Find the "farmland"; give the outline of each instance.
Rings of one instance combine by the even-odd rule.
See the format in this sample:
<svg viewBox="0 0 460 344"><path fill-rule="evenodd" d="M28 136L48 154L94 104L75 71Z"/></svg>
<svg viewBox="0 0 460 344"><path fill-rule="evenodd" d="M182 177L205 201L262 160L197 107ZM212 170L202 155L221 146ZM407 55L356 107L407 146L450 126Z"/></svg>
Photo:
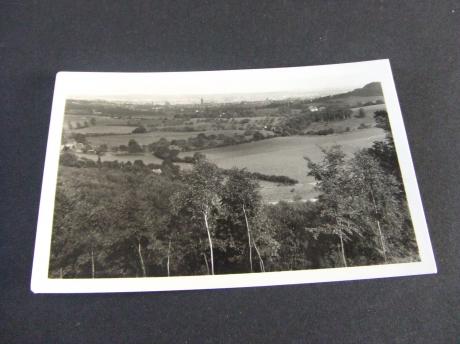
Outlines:
<svg viewBox="0 0 460 344"><path fill-rule="evenodd" d="M375 127L374 113L385 109L382 96L371 83L364 88L343 94L309 100L303 98L246 102L186 104L125 103L105 101L71 100L67 104L63 130L63 148L73 150L78 157L93 160L127 162L141 160L146 164L160 165L164 159L169 159L182 169L191 169L191 160L184 164L184 158L190 159L196 153L204 154L208 160L224 170L234 167L273 176L285 176L297 181L294 186L260 179L261 195L266 203L275 203L279 201L305 201L316 197L313 178L308 176L306 157L318 162L322 156L321 149L341 144L345 153L349 154L365 147L370 147L374 141L384 138L383 130Z"/></svg>
<svg viewBox="0 0 460 344"><path fill-rule="evenodd" d="M261 182L261 193L266 202L302 200L307 200L315 197L313 178L307 175L307 165L304 157L308 157L314 161L319 161L322 155L321 148L327 148L336 144L341 145L346 153L352 153L358 149L371 146L373 142L381 139L385 136L380 128L369 128L352 132L323 136L300 136L278 137L272 139L199 151L219 167L227 169L232 167L245 168L252 172L258 172L275 175L284 175L295 179L300 182L293 186L279 184L268 182ZM143 160L146 164L151 163L160 164L161 160L151 154L145 153L134 155L116 155L109 152L102 156L102 160L117 160L121 162ZM123 138L125 144L127 135L115 135L111 136L92 137L108 144L117 143L116 139ZM152 141L151 132L148 137L147 134L129 135L140 142L145 143ZM170 133L171 137L167 135L161 137L172 138L179 138L178 134L184 135L188 133ZM96 155L86 154L79 154L84 158L96 159ZM193 155L196 151L180 153L182 157ZM182 168L190 168L189 164L181 164Z"/></svg>
<svg viewBox="0 0 460 344"><path fill-rule="evenodd" d="M322 157L321 148L327 148L336 144L341 145L345 153L352 153L361 148L370 147L374 141L383 139L384 135L383 130L375 127L358 131L327 136L301 136L279 137L267 140L206 150L202 151L210 161L225 169L235 167L248 169L249 171L275 175L284 175L295 179L300 182L293 186L265 182L261 182L261 192L266 202L275 202L280 200L291 201L297 199L307 200L315 197L313 177L307 176L308 169L304 157L308 157L314 161L319 161Z"/></svg>
<svg viewBox="0 0 460 344"><path fill-rule="evenodd" d="M185 139L196 136L201 133L205 133L210 135L218 133L224 133L222 134L232 135L236 133L242 133L245 131L239 130L221 130L219 131L203 131L191 132L169 131L154 131L146 133L136 134L131 133L128 135L124 134L106 135L92 136L88 137L88 140L91 144L96 145L106 144L113 147L118 146L124 144L126 145L130 139L134 139L141 145L146 145L164 138L168 140L176 140Z"/></svg>

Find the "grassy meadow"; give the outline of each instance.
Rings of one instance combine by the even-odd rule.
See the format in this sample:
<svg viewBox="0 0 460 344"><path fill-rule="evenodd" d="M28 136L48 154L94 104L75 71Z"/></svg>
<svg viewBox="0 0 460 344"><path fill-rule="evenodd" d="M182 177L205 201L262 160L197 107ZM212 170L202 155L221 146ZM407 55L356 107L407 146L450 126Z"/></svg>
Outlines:
<svg viewBox="0 0 460 344"><path fill-rule="evenodd" d="M349 154L363 148L370 147L374 141L385 138L384 131L374 127L356 131L324 136L300 136L278 137L272 139L232 146L222 147L200 151L206 155L207 159L222 168L228 169L233 167L246 168L250 171L274 175L284 175L296 179L299 183L292 186L266 182L261 182L261 192L265 200L271 203L279 201L308 200L316 196L314 189L314 178L307 175L308 169L304 156L314 161L322 160L321 148L328 148L334 145L341 145L344 151ZM181 154L189 154L193 152Z"/></svg>

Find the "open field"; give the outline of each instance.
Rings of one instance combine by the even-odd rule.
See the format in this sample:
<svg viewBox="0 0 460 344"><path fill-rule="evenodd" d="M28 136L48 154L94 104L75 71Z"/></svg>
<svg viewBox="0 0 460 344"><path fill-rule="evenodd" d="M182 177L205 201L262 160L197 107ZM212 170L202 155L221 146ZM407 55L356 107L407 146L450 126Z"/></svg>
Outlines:
<svg viewBox="0 0 460 344"><path fill-rule="evenodd" d="M347 119L339 121L325 122L312 122L309 126L305 131L316 131L324 129L332 128L337 132L342 132L347 130L345 129L353 130L357 129L362 125L367 127L371 127L375 126L374 112L386 109L385 104L377 104L379 105L374 105L362 107L365 113L365 117L361 118L356 118L355 115L357 115L359 111L360 107L350 109L353 113L351 117Z"/></svg>
<svg viewBox="0 0 460 344"><path fill-rule="evenodd" d="M132 132L136 127L132 126L112 125L111 126L105 125L94 125L96 126L91 126L83 128L70 130L71 133L90 134L105 134L103 135L112 134L116 135L121 134L128 134Z"/></svg>
<svg viewBox="0 0 460 344"><path fill-rule="evenodd" d="M130 139L134 139L141 145L147 145L157 141L162 138L170 140L177 139L187 139L191 137L195 137L201 133L208 135L216 134L224 134L230 136L234 134L243 134L245 130L210 130L208 131L190 131L186 132L170 131L155 131L146 133L136 134L106 135L108 136L91 136L87 138L88 142L93 145L97 145L106 144L110 147L122 145L126 145Z"/></svg>
<svg viewBox="0 0 460 344"><path fill-rule="evenodd" d="M108 152L101 156L101 161L113 161L117 160L119 162L126 162L130 161L133 162L136 160L142 160L146 164L152 163L157 164L161 164L162 160L149 153L129 154L115 154ZM92 160L97 161L98 157L96 154L76 153L78 157L85 158Z"/></svg>
<svg viewBox="0 0 460 344"><path fill-rule="evenodd" d="M77 123L83 123L92 119L96 120L97 125L104 126L109 126L124 125L126 122L126 120L118 118L114 118L110 116L96 115L85 115L81 114L65 113L65 120L64 129L68 129L68 124L71 123L74 125Z"/></svg>
<svg viewBox="0 0 460 344"><path fill-rule="evenodd" d="M362 148L371 146L373 142L384 138L384 131L378 128L369 128L352 132L323 136L297 136L281 137L260 141L231 146L222 147L200 151L211 161L222 168L246 168L250 171L276 175L284 175L295 179L300 182L293 186L278 185L268 182L263 182L261 191L264 198L267 202L275 202L281 200L290 200L294 198L309 199L315 197L313 178L307 176L308 168L304 157L308 157L314 161L322 160L321 148L326 148L337 144L342 146L344 152L350 154ZM182 155L190 155L195 152L189 152Z"/></svg>
<svg viewBox="0 0 460 344"><path fill-rule="evenodd" d="M300 136L278 137L271 139L204 150L199 151L206 155L207 159L222 168L228 169L233 167L244 168L252 172L258 172L271 175L284 175L300 181L295 185L282 185L264 181L260 182L262 196L267 203L274 203L279 201L308 200L317 196L314 187L314 178L307 176L308 170L304 157L308 157L314 161L320 161L322 157L321 148L327 148L337 144L342 146L345 153L350 154L362 148L370 147L374 141L382 140L384 136L383 130L374 127L345 133L322 136ZM102 161L110 161L117 160L121 162L143 160L146 164L150 163L161 164L162 160L149 153L119 155L108 152L101 157ZM97 160L97 155L79 153L78 156L90 159ZM192 156L195 152L182 152L180 156ZM188 169L192 165L180 163L181 168ZM102 136L97 138L105 139L113 136ZM120 135L124 138L129 135Z"/></svg>
<svg viewBox="0 0 460 344"><path fill-rule="evenodd" d="M352 110L354 115L358 112L360 108L361 108L365 111L366 115L366 118L373 119L373 116L374 112L382 110L386 110L386 105L384 104L378 104L376 105L371 105L363 107L358 107L352 108L350 109Z"/></svg>
<svg viewBox="0 0 460 344"><path fill-rule="evenodd" d="M222 134L230 138L234 135L244 135L247 130L258 131L265 136L279 135L274 138L237 144L231 143L226 146L179 153L180 157L191 156L196 152L204 153L210 161L222 168L246 168L250 171L269 175L286 176L300 181L295 185L280 185L270 182L261 182L261 192L266 202L306 200L316 197L313 178L307 176L307 163L303 157L308 157L316 162L323 158L320 147L326 148L336 144L341 145L344 151L349 154L361 148L371 146L373 142L384 138L383 130L375 128L374 112L385 109L385 104L362 106L367 103L384 100L382 95L363 96L354 91L349 93L309 102L301 99L275 102L268 106L261 106L256 103L237 103L230 105L188 106L158 106L146 112L140 110L152 105L117 105L111 104L112 108L101 108L100 104L86 104L84 109L70 109L65 118L64 131L69 134L84 134L86 142L92 150L105 143L111 151L134 140L141 146L149 145L163 138L169 140L185 140L196 137L201 134L208 136ZM335 120L307 120L314 114L308 109L313 105L323 107L323 111L340 108L351 110L351 116ZM117 160L121 162L142 160L146 163L159 164L163 161L150 153L130 154L123 155L107 152L102 156L102 160ZM293 127L287 134L283 129L288 119L295 116L307 118L302 128ZM149 132L132 134L132 131L140 124ZM97 155L78 153L80 157L96 160ZM361 107L366 115L360 119L356 117ZM178 164L184 169L192 168L190 164ZM329 130L336 133L327 135L318 135ZM187 149L209 147L213 146L201 145ZM245 136L251 138L252 134Z"/></svg>

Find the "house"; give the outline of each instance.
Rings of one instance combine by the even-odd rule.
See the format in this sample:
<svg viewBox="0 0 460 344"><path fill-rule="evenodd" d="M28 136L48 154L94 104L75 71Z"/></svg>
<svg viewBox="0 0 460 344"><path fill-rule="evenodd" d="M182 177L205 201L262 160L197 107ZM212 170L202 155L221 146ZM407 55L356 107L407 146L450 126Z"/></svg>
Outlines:
<svg viewBox="0 0 460 344"><path fill-rule="evenodd" d="M89 149L93 149L88 145L83 144L85 143L80 143L73 140L61 145L61 151L68 151L70 150L79 153L83 153L87 151Z"/></svg>
<svg viewBox="0 0 460 344"><path fill-rule="evenodd" d="M76 143L74 150L78 153L83 153L87 150L87 146L85 144L81 143Z"/></svg>
<svg viewBox="0 0 460 344"><path fill-rule="evenodd" d="M168 148L170 151L174 151L174 150L178 151L182 151L182 148L177 145L174 145L172 144L168 146Z"/></svg>
<svg viewBox="0 0 460 344"><path fill-rule="evenodd" d="M61 145L61 151L75 150L76 141L71 141Z"/></svg>

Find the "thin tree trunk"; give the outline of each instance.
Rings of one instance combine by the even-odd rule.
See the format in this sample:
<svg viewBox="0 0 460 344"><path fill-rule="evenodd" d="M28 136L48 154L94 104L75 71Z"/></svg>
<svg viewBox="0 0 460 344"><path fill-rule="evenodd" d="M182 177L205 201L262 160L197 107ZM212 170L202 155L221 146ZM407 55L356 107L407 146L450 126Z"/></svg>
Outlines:
<svg viewBox="0 0 460 344"><path fill-rule="evenodd" d="M339 234L338 234L340 241L340 253L342 258L343 266L346 267L347 267L346 256L345 257L344 245L343 236L343 232L341 228L341 221L339 221L339 218L336 211L336 223L338 230ZM348 222L347 223L348 225Z"/></svg>
<svg viewBox="0 0 460 344"><path fill-rule="evenodd" d="M171 243L171 239L169 239L168 251L167 258L167 275L169 278L170 274L170 257Z"/></svg>
<svg viewBox="0 0 460 344"><path fill-rule="evenodd" d="M143 255L142 257L141 244L139 239L138 241L138 251L139 259L142 271L143 277L146 277L146 268L144 262Z"/></svg>
<svg viewBox="0 0 460 344"><path fill-rule="evenodd" d="M247 230L248 239L249 255L250 271L253 272L252 252L251 237L250 230L244 204L243 205L243 211L245 219Z"/></svg>
<svg viewBox="0 0 460 344"><path fill-rule="evenodd" d="M91 248L91 265L92 277L94 280L95 276L95 268L94 255L93 248Z"/></svg>
<svg viewBox="0 0 460 344"><path fill-rule="evenodd" d="M64 269L60 268L60 277L62 280L63 276L63 270Z"/></svg>
<svg viewBox="0 0 460 344"><path fill-rule="evenodd" d="M211 235L208 223L207 213L205 210L203 213L208 237L210 250L211 268L211 274L214 275L214 264L213 247L212 242Z"/></svg>
<svg viewBox="0 0 460 344"><path fill-rule="evenodd" d="M384 260L386 264L387 262L386 247L385 247L383 234L381 230L380 223L379 219L378 221L377 219L377 226L378 228L380 241L382 249Z"/></svg>
<svg viewBox="0 0 460 344"><path fill-rule="evenodd" d="M204 252L203 254L205 262L205 263L207 270L208 276L210 273L209 266L206 255Z"/></svg>
<svg viewBox="0 0 460 344"><path fill-rule="evenodd" d="M255 243L254 239L252 239L252 242L253 244L259 259L259 263L261 271L261 272L265 272L265 268L263 260L258 249L256 244Z"/></svg>
<svg viewBox="0 0 460 344"><path fill-rule="evenodd" d="M341 250L341 253L344 267L347 267L347 264L345 254L344 248L343 235L342 231L340 231L339 234Z"/></svg>
<svg viewBox="0 0 460 344"><path fill-rule="evenodd" d="M383 233L380 226L380 221L378 220L376 220L378 230L379 234L380 244L381 242L382 251L385 263L387 263L386 246L385 248ZM369 188L374 208L375 214L378 215L378 212L377 208L376 203L371 185Z"/></svg>

